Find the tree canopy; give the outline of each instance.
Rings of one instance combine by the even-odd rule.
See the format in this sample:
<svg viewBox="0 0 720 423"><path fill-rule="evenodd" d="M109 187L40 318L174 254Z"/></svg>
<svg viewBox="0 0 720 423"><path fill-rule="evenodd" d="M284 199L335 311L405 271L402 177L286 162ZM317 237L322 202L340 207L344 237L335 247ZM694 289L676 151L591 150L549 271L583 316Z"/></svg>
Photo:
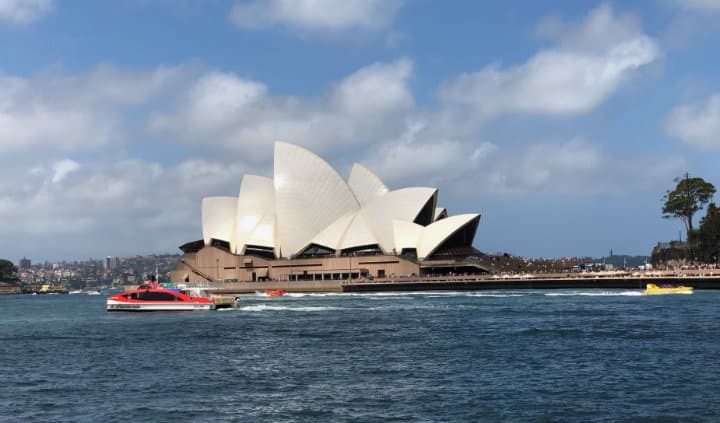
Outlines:
<svg viewBox="0 0 720 423"><path fill-rule="evenodd" d="M0 259L0 281L13 281L17 279L17 267L10 261L4 259Z"/></svg>
<svg viewBox="0 0 720 423"><path fill-rule="evenodd" d="M700 210L711 200L713 195L716 191L714 186L710 183L701 178L697 177L690 178L687 174L685 178L675 178L676 186L674 190L667 192L663 199L664 205L662 210L663 214L663 218L675 218L682 219L685 224L688 235L693 229L693 215Z"/></svg>
<svg viewBox="0 0 720 423"><path fill-rule="evenodd" d="M710 203L707 209L706 216L701 220L699 228L697 232L697 240L700 259L706 262L717 262L720 257L720 209L714 203Z"/></svg>

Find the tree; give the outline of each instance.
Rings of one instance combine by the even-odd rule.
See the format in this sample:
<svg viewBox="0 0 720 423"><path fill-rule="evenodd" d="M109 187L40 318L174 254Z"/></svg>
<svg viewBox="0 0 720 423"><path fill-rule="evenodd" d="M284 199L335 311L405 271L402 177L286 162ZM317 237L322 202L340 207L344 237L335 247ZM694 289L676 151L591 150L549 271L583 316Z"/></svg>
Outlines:
<svg viewBox="0 0 720 423"><path fill-rule="evenodd" d="M697 235L700 252L700 254L705 262L716 262L720 256L720 209L714 203L710 203L707 209L706 216L701 220Z"/></svg>
<svg viewBox="0 0 720 423"><path fill-rule="evenodd" d="M663 198L665 202L662 210L663 214L662 217L667 219L674 218L682 219L686 227L686 231L690 234L693 229L693 217L696 212L700 210L711 200L713 195L716 191L713 185L698 177L690 178L687 173L685 178L675 178L674 181L677 185L673 191L668 191Z"/></svg>
<svg viewBox="0 0 720 423"><path fill-rule="evenodd" d="M0 281L13 281L17 279L17 267L13 263L9 261L4 259L0 259Z"/></svg>

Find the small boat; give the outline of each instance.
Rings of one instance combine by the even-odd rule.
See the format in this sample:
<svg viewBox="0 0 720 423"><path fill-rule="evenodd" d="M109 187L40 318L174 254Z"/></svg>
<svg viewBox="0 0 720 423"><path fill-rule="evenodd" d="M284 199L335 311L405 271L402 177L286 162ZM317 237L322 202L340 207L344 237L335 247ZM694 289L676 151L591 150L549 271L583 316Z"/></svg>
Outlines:
<svg viewBox="0 0 720 423"><path fill-rule="evenodd" d="M109 296L106 305L107 311L178 311L209 310L217 308L214 300L208 296L201 296L202 292L193 292L176 288L164 287L155 282L145 282L136 289Z"/></svg>
<svg viewBox="0 0 720 423"><path fill-rule="evenodd" d="M287 291L283 289L269 289L264 291L267 296L281 296L287 294Z"/></svg>
<svg viewBox="0 0 720 423"><path fill-rule="evenodd" d="M693 293L693 287L682 286L672 285L665 285L647 284L643 294L646 295L676 294L689 294Z"/></svg>
<svg viewBox="0 0 720 423"><path fill-rule="evenodd" d="M84 295L101 295L99 291L95 290L87 290L89 291L83 290L73 290L68 293L71 295L79 295L77 294Z"/></svg>

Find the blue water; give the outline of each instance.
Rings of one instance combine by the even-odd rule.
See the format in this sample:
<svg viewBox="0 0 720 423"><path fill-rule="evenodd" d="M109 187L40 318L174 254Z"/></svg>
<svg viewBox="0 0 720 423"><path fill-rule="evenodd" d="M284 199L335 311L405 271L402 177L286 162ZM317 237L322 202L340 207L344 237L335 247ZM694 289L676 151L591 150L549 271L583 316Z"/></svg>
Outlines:
<svg viewBox="0 0 720 423"><path fill-rule="evenodd" d="M78 296L0 296L0 422L220 422L271 421L278 422L399 421L534 422L538 421L659 422L720 421L720 292L699 291L691 295L641 297L638 291L559 290L390 294L295 294L284 297L244 296L239 310L179 313L109 313L104 310L104 297Z"/></svg>

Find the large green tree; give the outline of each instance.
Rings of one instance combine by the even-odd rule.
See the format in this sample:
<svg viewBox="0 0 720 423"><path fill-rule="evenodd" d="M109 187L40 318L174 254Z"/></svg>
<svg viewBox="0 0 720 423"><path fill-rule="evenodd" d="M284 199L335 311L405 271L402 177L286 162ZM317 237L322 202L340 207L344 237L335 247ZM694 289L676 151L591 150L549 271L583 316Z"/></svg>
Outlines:
<svg viewBox="0 0 720 423"><path fill-rule="evenodd" d="M17 267L13 263L9 261L4 259L0 259L0 281L12 281L17 279Z"/></svg>
<svg viewBox="0 0 720 423"><path fill-rule="evenodd" d="M701 220L699 228L697 232L697 241L699 245L699 252L705 262L717 262L720 257L720 209L714 203L710 203L707 209L706 216Z"/></svg>
<svg viewBox="0 0 720 423"><path fill-rule="evenodd" d="M675 178L676 188L671 191L667 191L666 195L663 197L664 205L662 210L663 214L663 218L673 218L682 219L686 227L686 231L690 234L693 230L693 215L700 210L711 200L713 195L716 191L714 186L710 183L701 178L697 177L690 178L687 174L685 178Z"/></svg>

